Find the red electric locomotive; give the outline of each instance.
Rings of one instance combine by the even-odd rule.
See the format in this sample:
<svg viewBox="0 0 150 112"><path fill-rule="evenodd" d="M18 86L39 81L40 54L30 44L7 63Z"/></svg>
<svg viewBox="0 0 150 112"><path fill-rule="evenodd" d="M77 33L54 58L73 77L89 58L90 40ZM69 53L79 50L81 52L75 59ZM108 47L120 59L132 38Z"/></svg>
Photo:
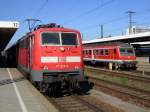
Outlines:
<svg viewBox="0 0 150 112"><path fill-rule="evenodd" d="M22 69L29 74L30 80L34 83L39 87L42 92L47 92L45 91L51 92L63 90L67 90L71 91L77 89L88 91L90 87L90 85L86 77L84 76L82 58L83 58L82 51L82 46L80 32L76 30L63 28L58 25L54 24L49 24L45 25L39 25L39 26L35 28L35 30L29 33L22 38L18 41L19 46L18 53L18 67Z"/></svg>
<svg viewBox="0 0 150 112"><path fill-rule="evenodd" d="M134 49L131 45L124 43L120 43L121 42L117 43L112 43L96 45L84 45L83 52L84 61L87 62L91 62L93 64L97 63L95 62L100 62L106 64L104 65L108 65L110 62L116 69L119 68L125 68L125 67L129 68L136 69L136 65L137 63Z"/></svg>

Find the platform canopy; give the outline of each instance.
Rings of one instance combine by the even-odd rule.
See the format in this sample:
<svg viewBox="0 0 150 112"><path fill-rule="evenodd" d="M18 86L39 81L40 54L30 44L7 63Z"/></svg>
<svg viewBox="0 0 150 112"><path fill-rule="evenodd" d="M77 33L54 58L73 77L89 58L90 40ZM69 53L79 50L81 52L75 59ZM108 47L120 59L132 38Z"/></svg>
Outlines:
<svg viewBox="0 0 150 112"><path fill-rule="evenodd" d="M19 22L15 21L0 21L0 52L3 51L13 36L16 31L19 27Z"/></svg>
<svg viewBox="0 0 150 112"><path fill-rule="evenodd" d="M142 33L135 34L125 35L117 36L105 38L100 38L92 40L86 41L81 42L84 44L97 44L101 43L114 42L122 42L129 43L146 42L150 41L150 32L146 32Z"/></svg>

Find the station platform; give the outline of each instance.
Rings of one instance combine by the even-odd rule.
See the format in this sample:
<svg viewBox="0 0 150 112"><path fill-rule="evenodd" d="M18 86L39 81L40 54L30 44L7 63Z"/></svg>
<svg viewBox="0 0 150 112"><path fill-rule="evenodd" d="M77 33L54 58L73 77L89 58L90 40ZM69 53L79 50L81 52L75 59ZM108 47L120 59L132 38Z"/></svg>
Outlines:
<svg viewBox="0 0 150 112"><path fill-rule="evenodd" d="M43 95L39 93L39 92L29 81L25 79L21 73L15 68L0 68L0 112L58 112L58 111Z"/></svg>

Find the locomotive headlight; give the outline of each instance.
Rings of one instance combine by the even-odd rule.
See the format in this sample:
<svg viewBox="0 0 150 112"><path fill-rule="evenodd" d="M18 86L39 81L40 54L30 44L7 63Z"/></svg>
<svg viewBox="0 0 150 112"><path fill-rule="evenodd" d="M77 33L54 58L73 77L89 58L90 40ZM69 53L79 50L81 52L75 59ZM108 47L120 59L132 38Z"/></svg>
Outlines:
<svg viewBox="0 0 150 112"><path fill-rule="evenodd" d="M60 51L63 52L65 51L64 47L60 47Z"/></svg>
<svg viewBox="0 0 150 112"><path fill-rule="evenodd" d="M48 66L45 65L43 68L44 70L48 70Z"/></svg>

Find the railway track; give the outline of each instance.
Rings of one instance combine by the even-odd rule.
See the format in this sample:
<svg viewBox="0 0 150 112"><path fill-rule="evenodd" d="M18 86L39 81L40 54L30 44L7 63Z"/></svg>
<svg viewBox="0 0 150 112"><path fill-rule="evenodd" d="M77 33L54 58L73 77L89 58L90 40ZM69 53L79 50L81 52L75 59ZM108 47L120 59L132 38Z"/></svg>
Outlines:
<svg viewBox="0 0 150 112"><path fill-rule="evenodd" d="M65 96L54 98L55 97L51 98L47 96L47 98L50 102L56 106L60 112L105 112L99 108L91 103L88 102L90 101L86 101L86 100L81 97L83 96L75 95L68 95L70 96Z"/></svg>
<svg viewBox="0 0 150 112"><path fill-rule="evenodd" d="M90 66L85 66L85 70L90 72L104 74L117 77L122 77L134 80L139 81L145 82L146 83L150 83L150 77L140 75L135 72L136 73L129 72L125 72L115 71L111 71L104 69L95 68Z"/></svg>
<svg viewBox="0 0 150 112"><path fill-rule="evenodd" d="M149 109L150 105L150 92L139 89L137 89L130 87L125 86L118 84L108 81L92 77L90 77L90 80L94 82L95 86L95 89L102 91L108 94L110 94L114 96L118 97L122 99L130 102L135 103L138 105L146 107L148 107Z"/></svg>

